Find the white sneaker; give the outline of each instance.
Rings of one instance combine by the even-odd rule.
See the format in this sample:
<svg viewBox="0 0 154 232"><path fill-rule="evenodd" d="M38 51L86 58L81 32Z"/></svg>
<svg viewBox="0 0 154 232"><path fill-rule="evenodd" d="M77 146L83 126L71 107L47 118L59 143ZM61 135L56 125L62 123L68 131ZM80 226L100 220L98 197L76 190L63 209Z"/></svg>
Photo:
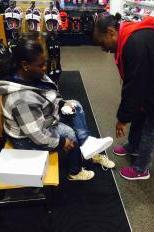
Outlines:
<svg viewBox="0 0 154 232"><path fill-rule="evenodd" d="M69 175L68 179L70 180L77 181L84 181L89 180L93 178L95 174L94 172L89 170L85 170L83 167L80 172L78 174L74 175Z"/></svg>
<svg viewBox="0 0 154 232"><path fill-rule="evenodd" d="M93 156L92 159L93 163L97 163L101 165L102 166L106 167L107 168L114 168L115 167L115 163L109 159L107 155L105 155L97 154Z"/></svg>
<svg viewBox="0 0 154 232"><path fill-rule="evenodd" d="M84 143L80 148L84 158L86 159L90 159L91 158L96 154L100 153L105 150L112 145L113 141L113 138L109 137L103 138L97 138L90 136L88 136L88 137Z"/></svg>

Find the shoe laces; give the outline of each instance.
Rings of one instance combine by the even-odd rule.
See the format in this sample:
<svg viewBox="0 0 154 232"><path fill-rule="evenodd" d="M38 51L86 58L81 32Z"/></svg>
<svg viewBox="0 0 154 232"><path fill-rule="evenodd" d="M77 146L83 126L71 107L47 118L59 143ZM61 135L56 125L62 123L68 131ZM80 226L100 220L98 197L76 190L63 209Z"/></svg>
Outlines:
<svg viewBox="0 0 154 232"><path fill-rule="evenodd" d="M101 155L103 154L97 154L96 157L93 158L96 159L98 161L105 161L105 162L108 166L109 160L108 155L106 154ZM103 164L101 164L102 169L105 171L107 171L109 168L103 166Z"/></svg>
<svg viewBox="0 0 154 232"><path fill-rule="evenodd" d="M106 154L102 155L101 156L101 160L103 157L103 161L104 159L105 161L108 166L109 160L108 155ZM101 165L103 170L106 171L110 168L105 167L102 165Z"/></svg>
<svg viewBox="0 0 154 232"><path fill-rule="evenodd" d="M90 177L90 172L88 170L87 171L85 167L82 167L79 175L82 177L84 177L86 175L88 177Z"/></svg>

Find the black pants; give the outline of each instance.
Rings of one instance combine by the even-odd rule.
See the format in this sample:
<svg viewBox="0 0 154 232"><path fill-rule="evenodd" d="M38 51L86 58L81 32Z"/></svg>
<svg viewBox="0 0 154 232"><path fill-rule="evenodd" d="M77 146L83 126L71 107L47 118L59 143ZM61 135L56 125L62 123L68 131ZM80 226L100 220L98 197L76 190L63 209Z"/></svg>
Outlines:
<svg viewBox="0 0 154 232"><path fill-rule="evenodd" d="M149 165L152 159L151 160L154 150L154 118L150 117L149 117L143 112L141 112L135 117L131 124L128 141L130 141L129 142L128 146L131 151L131 152L135 152L139 154L138 155L135 161L134 165L137 169L139 171L144 172L148 167L149 169Z"/></svg>
<svg viewBox="0 0 154 232"><path fill-rule="evenodd" d="M143 112L139 112L132 121L131 124L129 132L128 141L129 142L128 147L129 152L131 152L138 153L140 141L141 141L141 136L142 132L145 122L146 118L146 114Z"/></svg>

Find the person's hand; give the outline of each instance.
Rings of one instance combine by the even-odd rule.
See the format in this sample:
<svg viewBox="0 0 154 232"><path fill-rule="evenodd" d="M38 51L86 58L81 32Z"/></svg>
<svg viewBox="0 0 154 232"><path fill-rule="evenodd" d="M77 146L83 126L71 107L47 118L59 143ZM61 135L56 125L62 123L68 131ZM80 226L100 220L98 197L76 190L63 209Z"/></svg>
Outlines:
<svg viewBox="0 0 154 232"><path fill-rule="evenodd" d="M63 147L66 152L70 151L71 150L75 147L75 142L74 141L67 138L66 137L65 142L64 147Z"/></svg>
<svg viewBox="0 0 154 232"><path fill-rule="evenodd" d="M116 125L116 137L119 138L124 137L125 136L125 132L127 123L123 123L119 121L118 121Z"/></svg>

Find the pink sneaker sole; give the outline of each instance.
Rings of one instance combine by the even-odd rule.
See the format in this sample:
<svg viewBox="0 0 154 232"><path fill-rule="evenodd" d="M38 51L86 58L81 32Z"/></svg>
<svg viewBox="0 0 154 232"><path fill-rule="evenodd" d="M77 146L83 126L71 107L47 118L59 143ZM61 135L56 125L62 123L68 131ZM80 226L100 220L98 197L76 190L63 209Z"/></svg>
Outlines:
<svg viewBox="0 0 154 232"><path fill-rule="evenodd" d="M122 174L120 170L119 172L120 176L127 180L146 180L150 178L150 173L147 174L149 175L142 176L132 177L128 177Z"/></svg>
<svg viewBox="0 0 154 232"><path fill-rule="evenodd" d="M116 153L113 149L113 153L118 156L124 156L128 155L128 153L124 153L120 154L122 153Z"/></svg>
<svg viewBox="0 0 154 232"><path fill-rule="evenodd" d="M115 154L118 156L124 156L128 154L125 148L121 145L118 145L114 147L113 152Z"/></svg>

